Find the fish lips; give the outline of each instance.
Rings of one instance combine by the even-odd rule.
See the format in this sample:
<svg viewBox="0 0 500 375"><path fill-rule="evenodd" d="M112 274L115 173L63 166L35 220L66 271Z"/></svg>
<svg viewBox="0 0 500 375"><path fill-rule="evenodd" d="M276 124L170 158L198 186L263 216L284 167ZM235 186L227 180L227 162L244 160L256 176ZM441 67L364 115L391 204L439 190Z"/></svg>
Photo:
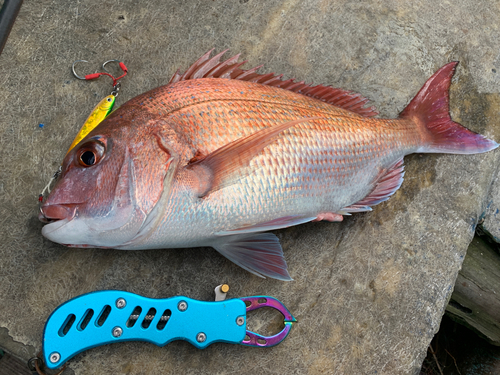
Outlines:
<svg viewBox="0 0 500 375"><path fill-rule="evenodd" d="M53 205L44 205L40 208L39 219L41 221L47 223L42 229L42 235L47 238L51 239L51 233L59 229L71 221L75 217L77 209L77 205L73 204L55 204Z"/></svg>
<svg viewBox="0 0 500 375"><path fill-rule="evenodd" d="M69 221L73 219L76 213L76 204L50 204L41 206L39 216L39 220L46 223L52 223L63 220Z"/></svg>
<svg viewBox="0 0 500 375"><path fill-rule="evenodd" d="M78 208L81 204L45 204L40 207L39 219L43 222L47 223L42 229L42 235L49 240L69 247L82 248L98 248L109 249L129 240L136 235L132 228L127 228L122 231L122 226L130 222L128 215L126 221L119 226L109 227L111 223L101 222L95 217L87 218L89 217L80 216ZM111 242L106 243L102 243L102 233L111 233L115 234ZM139 216L138 224L142 224L143 219ZM123 220L123 218L118 211L117 216ZM120 234L126 234L125 238L118 236ZM116 222L112 222L111 224L116 224Z"/></svg>

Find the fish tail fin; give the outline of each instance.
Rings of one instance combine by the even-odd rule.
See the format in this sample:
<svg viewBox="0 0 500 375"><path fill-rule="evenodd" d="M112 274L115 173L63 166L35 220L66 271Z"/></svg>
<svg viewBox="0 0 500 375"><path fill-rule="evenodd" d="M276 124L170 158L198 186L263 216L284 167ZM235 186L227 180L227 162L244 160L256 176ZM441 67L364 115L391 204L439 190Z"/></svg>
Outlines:
<svg viewBox="0 0 500 375"><path fill-rule="evenodd" d="M449 88L458 62L450 62L437 71L425 84L405 109L400 113L400 118L412 119L418 126L423 127L424 143L416 152L429 153L438 153L471 154L487 152L498 147L497 143L467 129L458 123L452 121L449 112Z"/></svg>

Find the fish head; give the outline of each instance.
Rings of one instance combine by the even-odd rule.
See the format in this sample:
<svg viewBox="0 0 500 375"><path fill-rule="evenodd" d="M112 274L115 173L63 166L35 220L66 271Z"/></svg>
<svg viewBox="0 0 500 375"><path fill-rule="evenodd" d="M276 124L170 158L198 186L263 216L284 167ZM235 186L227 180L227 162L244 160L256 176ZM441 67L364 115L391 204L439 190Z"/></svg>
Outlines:
<svg viewBox="0 0 500 375"><path fill-rule="evenodd" d="M61 174L55 186L41 207L39 219L47 223L42 230L42 234L51 241L74 247L94 247L113 248L128 242L138 235L148 216L159 201L164 189L164 181L168 171L172 171L174 158L167 148L161 146L157 134L165 123L143 116L133 116L137 124L119 115L106 120L98 126L67 154L63 162Z"/></svg>

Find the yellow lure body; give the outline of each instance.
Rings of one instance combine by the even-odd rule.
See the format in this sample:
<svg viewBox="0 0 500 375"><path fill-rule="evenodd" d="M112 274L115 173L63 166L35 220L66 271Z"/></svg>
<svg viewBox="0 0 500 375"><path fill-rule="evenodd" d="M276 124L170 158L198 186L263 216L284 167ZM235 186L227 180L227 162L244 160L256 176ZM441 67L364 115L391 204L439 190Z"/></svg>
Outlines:
<svg viewBox="0 0 500 375"><path fill-rule="evenodd" d="M87 135L100 123L105 119L112 110L115 102L115 95L109 95L100 101L96 107L93 110L85 122L76 136L67 152L68 153Z"/></svg>

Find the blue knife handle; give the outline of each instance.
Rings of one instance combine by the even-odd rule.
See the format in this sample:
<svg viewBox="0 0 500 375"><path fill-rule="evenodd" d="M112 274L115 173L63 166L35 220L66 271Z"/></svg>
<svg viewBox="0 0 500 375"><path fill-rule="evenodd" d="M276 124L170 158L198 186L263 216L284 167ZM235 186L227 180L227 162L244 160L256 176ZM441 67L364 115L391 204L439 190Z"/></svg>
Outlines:
<svg viewBox="0 0 500 375"><path fill-rule="evenodd" d="M44 360L47 367L51 369L58 368L74 355L93 347L116 342L129 341L148 341L161 347L174 340L185 340L199 348L203 348L215 342L241 343L246 335L246 305L240 298L216 302L199 301L183 296L178 296L165 299L153 299L122 291L106 290L83 295L68 301L57 308L48 319L44 331Z"/></svg>

